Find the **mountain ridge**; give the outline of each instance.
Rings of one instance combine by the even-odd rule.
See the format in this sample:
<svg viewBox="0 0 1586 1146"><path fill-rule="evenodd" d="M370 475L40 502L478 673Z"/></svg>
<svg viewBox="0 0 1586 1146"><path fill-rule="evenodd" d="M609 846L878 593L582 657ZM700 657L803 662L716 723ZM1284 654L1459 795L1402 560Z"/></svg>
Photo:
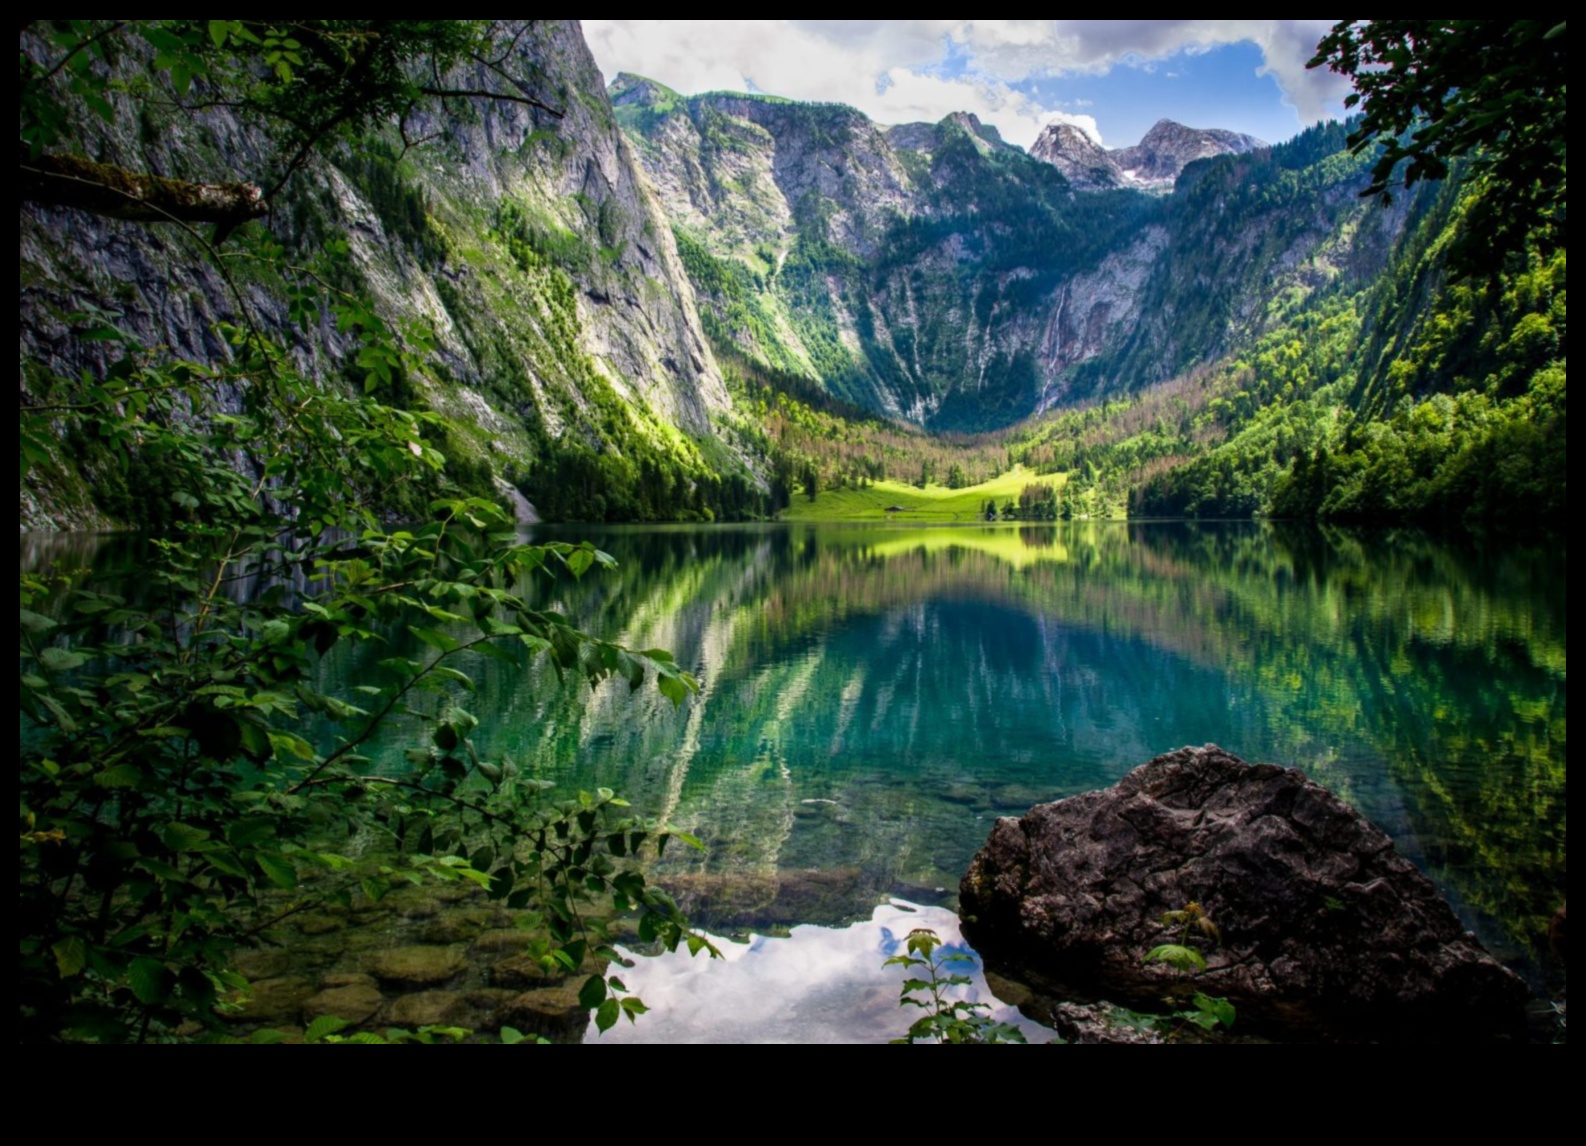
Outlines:
<svg viewBox="0 0 1586 1146"><path fill-rule="evenodd" d="M973 117L959 112L933 124L877 125L855 109L720 92L688 97L628 74L612 83L614 110L676 230L712 337L771 367L817 380L839 397L931 429L989 429L1090 394L1161 380L1239 341L1266 321L1260 312L1272 290L1303 298L1362 260L1348 250L1364 207L1353 196L1365 182L1360 163L1327 159L1344 151L1343 131L1322 132L1327 141L1256 148L1254 138L1160 122L1135 148L1106 153L1071 127L1052 132L1069 139L1071 162L1053 162L1007 144ZM1142 194L1142 188L1212 164L1245 164L1218 183L1226 199L1248 181L1270 181L1304 154L1312 192L1263 203L1245 197L1245 234L1200 235L1179 209L1176 192ZM1154 323L1137 330L1155 281L1188 261L1227 279L1183 284L1187 290L1235 295L1208 335L1187 337ZM1128 186L1118 155L1146 173ZM1089 160L1117 176L1091 179L1083 169ZM1371 243L1394 239L1375 225L1367 228Z"/></svg>

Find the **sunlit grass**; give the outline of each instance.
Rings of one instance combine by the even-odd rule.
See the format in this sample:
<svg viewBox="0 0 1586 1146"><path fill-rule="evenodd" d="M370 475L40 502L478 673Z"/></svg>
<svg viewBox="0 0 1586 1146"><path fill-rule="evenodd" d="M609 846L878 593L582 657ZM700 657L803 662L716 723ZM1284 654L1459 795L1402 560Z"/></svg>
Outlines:
<svg viewBox="0 0 1586 1146"><path fill-rule="evenodd" d="M1016 502L1024 486L1041 482L1061 491L1067 475L1058 474L1039 475L1021 466L982 484L956 489L933 483L924 488L891 480L878 481L868 487L822 490L813 502L800 491L780 517L790 521L837 521L882 520L937 522L969 522L983 520L985 501L994 498L999 508L1011 499Z"/></svg>

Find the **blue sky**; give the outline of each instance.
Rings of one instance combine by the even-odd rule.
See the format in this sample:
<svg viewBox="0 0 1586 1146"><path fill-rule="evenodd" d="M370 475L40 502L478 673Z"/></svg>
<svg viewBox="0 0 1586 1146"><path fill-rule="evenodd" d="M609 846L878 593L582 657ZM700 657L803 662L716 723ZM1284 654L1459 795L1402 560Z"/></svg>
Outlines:
<svg viewBox="0 0 1586 1146"><path fill-rule="evenodd" d="M714 90L756 90L802 99L850 103L882 123L935 120L956 109L973 112L1025 147L1048 121L1075 122L1111 148L1133 144L1158 119L1171 118L1195 127L1227 127L1277 143L1322 118L1340 115L1347 86L1337 76L1303 67L1332 21L915 21L583 21L586 37L608 81L622 70L643 74L686 93Z"/></svg>

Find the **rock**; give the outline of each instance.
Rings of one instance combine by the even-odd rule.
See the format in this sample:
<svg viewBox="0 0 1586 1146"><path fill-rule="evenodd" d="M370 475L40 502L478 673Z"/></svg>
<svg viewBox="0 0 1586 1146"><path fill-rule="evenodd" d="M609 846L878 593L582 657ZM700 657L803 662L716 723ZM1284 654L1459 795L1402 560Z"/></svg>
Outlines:
<svg viewBox="0 0 1586 1146"><path fill-rule="evenodd" d="M1349 1038L1477 1036L1518 1033L1523 1024L1524 984L1467 934L1430 881L1402 857L1382 830L1296 770L1248 763L1210 745L1167 753L1132 771L1111 788L1032 808L1024 817L999 819L959 887L965 935L999 973L1050 987L1070 983L1158 1009L1163 994L1184 996L1197 989L1232 999L1242 1022ZM1153 946L1179 939L1160 919L1192 902L1200 904L1221 930L1221 946L1202 939L1208 967L1192 980L1167 966L1142 962Z"/></svg>
<svg viewBox="0 0 1586 1146"><path fill-rule="evenodd" d="M478 1032L493 1032L509 1021L504 1016L508 1005L523 992L519 990L506 988L477 988L466 992L464 997L473 1014L472 1029Z"/></svg>
<svg viewBox="0 0 1586 1146"><path fill-rule="evenodd" d="M303 1022L308 1023L323 1015L331 1015L345 1020L353 1025L361 1024L373 1016L384 1003L384 998L371 981L332 987L314 994L302 1003Z"/></svg>
<svg viewBox="0 0 1586 1146"><path fill-rule="evenodd" d="M521 952L531 944L536 937L535 933L526 930L514 928L488 930L480 934L474 939L471 950L474 954L493 955Z"/></svg>
<svg viewBox="0 0 1586 1146"><path fill-rule="evenodd" d="M665 877L662 884L689 918L701 926L725 929L751 929L764 932L805 923L840 925L868 916L891 882L881 883L875 873L855 867L823 869L789 869L773 872L684 873Z"/></svg>
<svg viewBox="0 0 1586 1146"><path fill-rule="evenodd" d="M326 934L343 929L346 925L344 920L325 914L303 916L297 923L298 930L305 935L314 936Z"/></svg>
<svg viewBox="0 0 1586 1146"><path fill-rule="evenodd" d="M587 1025L588 1014L578 1001L579 987L575 985L545 987L518 994L502 1008L497 1017L501 1025L509 1025L528 1033L538 1034L561 1041L578 1041Z"/></svg>
<svg viewBox="0 0 1586 1146"><path fill-rule="evenodd" d="M471 909L454 909L444 912L427 922L419 936L425 943L444 944L464 943L471 940L487 927L487 913Z"/></svg>
<svg viewBox="0 0 1586 1146"><path fill-rule="evenodd" d="M461 992L446 990L434 990L400 996L391 1004L385 1020L392 1025L409 1029L432 1025L457 1026L475 1028L474 1012Z"/></svg>
<svg viewBox="0 0 1586 1146"><path fill-rule="evenodd" d="M1057 1004L1048 1011L1043 1020L1056 1029L1059 1035L1067 1042L1083 1044L1161 1044L1164 1040L1160 1033L1147 1026L1136 1026L1117 1021L1114 1017L1115 1008L1105 1004L1081 1004L1065 1001Z"/></svg>
<svg viewBox="0 0 1586 1146"><path fill-rule="evenodd" d="M1118 165L1114 154L1103 148L1080 128L1068 123L1054 122L1045 127L1028 153L1033 157L1050 163L1058 168L1073 187L1080 190L1111 189L1128 182Z"/></svg>
<svg viewBox="0 0 1586 1146"><path fill-rule="evenodd" d="M352 972L332 972L322 976L319 984L320 990L352 986L368 986L373 987L377 985L375 979L367 974Z"/></svg>
<svg viewBox="0 0 1586 1146"><path fill-rule="evenodd" d="M443 983L460 973L466 965L460 947L445 946L413 945L372 952L366 958L366 966L369 972L383 983L401 985L423 986Z"/></svg>
<svg viewBox="0 0 1586 1146"><path fill-rule="evenodd" d="M541 965L538 957L528 954L520 954L503 959L493 964L489 970L490 982L499 987L524 987L558 983L566 977L565 971L547 972Z"/></svg>
<svg viewBox="0 0 1586 1146"><path fill-rule="evenodd" d="M307 978L300 976L282 976L252 983L246 997L238 996L234 1001L241 1001L241 1010L224 1016L230 1020L269 1025L280 1023L297 1023L304 1001L314 993L313 985Z"/></svg>
<svg viewBox="0 0 1586 1146"><path fill-rule="evenodd" d="M252 981L261 980L285 975L293 966L292 953L280 948L260 948L237 951L232 958L232 968Z"/></svg>

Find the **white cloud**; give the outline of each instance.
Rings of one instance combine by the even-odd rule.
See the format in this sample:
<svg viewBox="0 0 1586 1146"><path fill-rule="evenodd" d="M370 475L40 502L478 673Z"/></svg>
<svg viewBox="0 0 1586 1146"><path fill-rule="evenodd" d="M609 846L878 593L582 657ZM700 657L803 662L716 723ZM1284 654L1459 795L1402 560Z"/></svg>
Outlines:
<svg viewBox="0 0 1586 1146"><path fill-rule="evenodd" d="M971 51L980 71L1009 81L1068 72L1105 72L1121 64L1155 61L1186 52L1194 54L1228 44L1252 42L1262 50L1264 61L1260 74L1270 74L1305 124L1327 116L1347 90L1347 82L1323 69L1309 71L1305 66L1334 20L1071 20L1067 21L963 21L949 33Z"/></svg>
<svg viewBox="0 0 1586 1146"><path fill-rule="evenodd" d="M1263 52L1262 74L1270 74L1304 123L1314 122L1335 108L1346 87L1338 77L1303 66L1332 21L1105 21L1004 20L1000 21L584 21L585 34L608 80L621 70L643 74L688 93L749 88L800 99L848 103L882 123L936 120L953 111L968 111L997 126L1010 141L1029 145L1047 121L1074 122L1099 139L1094 118L1044 106L1011 86L1025 80L1068 73L1102 73L1121 65L1137 65L1248 40Z"/></svg>

